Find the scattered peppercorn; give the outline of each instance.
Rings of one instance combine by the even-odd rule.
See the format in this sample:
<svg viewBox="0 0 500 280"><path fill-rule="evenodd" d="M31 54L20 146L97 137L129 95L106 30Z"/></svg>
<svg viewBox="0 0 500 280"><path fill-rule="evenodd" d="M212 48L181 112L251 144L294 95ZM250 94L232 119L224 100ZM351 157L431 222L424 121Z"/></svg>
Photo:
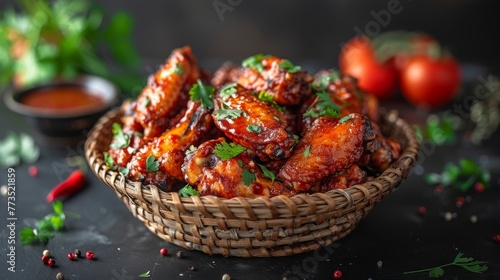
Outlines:
<svg viewBox="0 0 500 280"><path fill-rule="evenodd" d="M493 240L496 242L499 242L500 244L500 234L496 234L493 236Z"/></svg>
<svg viewBox="0 0 500 280"><path fill-rule="evenodd" d="M183 256L183 252L182 251L178 251L177 250L176 255L178 258L182 258Z"/></svg>
<svg viewBox="0 0 500 280"><path fill-rule="evenodd" d="M483 193L485 188L484 184L480 182L477 182L476 184L475 182L474 189L476 192L477 193Z"/></svg>
<svg viewBox="0 0 500 280"><path fill-rule="evenodd" d="M342 278L342 271L340 270L335 270L333 274L334 279L338 279Z"/></svg>
<svg viewBox="0 0 500 280"><path fill-rule="evenodd" d="M420 215L424 215L426 212L426 207L422 206L421 205L418 209L417 213Z"/></svg>
<svg viewBox="0 0 500 280"><path fill-rule="evenodd" d="M196 268L192 265L187 268L191 271L194 271L195 269Z"/></svg>
<svg viewBox="0 0 500 280"><path fill-rule="evenodd" d="M166 248L162 248L160 249L160 253L162 256L166 256L168 253L168 249Z"/></svg>
<svg viewBox="0 0 500 280"><path fill-rule="evenodd" d="M222 277L222 280L230 280L231 279L230 275L226 273L226 275L225 273Z"/></svg>
<svg viewBox="0 0 500 280"><path fill-rule="evenodd" d="M55 265L55 260L53 258L49 258L47 262L47 265L51 267L54 267Z"/></svg>
<svg viewBox="0 0 500 280"><path fill-rule="evenodd" d="M50 257L51 255L50 251L46 249L46 250L43 251L42 255L45 256Z"/></svg>
<svg viewBox="0 0 500 280"><path fill-rule="evenodd" d="M456 207L460 208L464 203L465 201L466 200L462 197L457 197L456 200Z"/></svg>
<svg viewBox="0 0 500 280"><path fill-rule="evenodd" d="M70 252L69 254L68 252L68 259L72 260L76 260L76 256L74 252Z"/></svg>
<svg viewBox="0 0 500 280"><path fill-rule="evenodd" d="M86 258L90 260L93 260L94 258L94 253L91 251L87 251L86 254Z"/></svg>
<svg viewBox="0 0 500 280"><path fill-rule="evenodd" d="M81 257L81 251L79 249L75 249L74 252L75 256L77 257Z"/></svg>
<svg viewBox="0 0 500 280"><path fill-rule="evenodd" d="M471 217L470 215L470 222L474 224L477 223L478 218L477 217L476 215L472 215Z"/></svg>
<svg viewBox="0 0 500 280"><path fill-rule="evenodd" d="M57 273L56 278L56 280L64 280L65 278L63 273L62 272L58 272L60 273Z"/></svg>
<svg viewBox="0 0 500 280"><path fill-rule="evenodd" d="M435 188L435 193L439 194L440 193L443 191L444 187L441 185L437 185Z"/></svg>
<svg viewBox="0 0 500 280"><path fill-rule="evenodd" d="M48 264L48 261L50 257L48 256L42 256L42 258L41 259L44 264Z"/></svg>
<svg viewBox="0 0 500 280"><path fill-rule="evenodd" d="M28 168L28 172L30 176L35 177L38 175L38 168L35 166L33 165Z"/></svg>

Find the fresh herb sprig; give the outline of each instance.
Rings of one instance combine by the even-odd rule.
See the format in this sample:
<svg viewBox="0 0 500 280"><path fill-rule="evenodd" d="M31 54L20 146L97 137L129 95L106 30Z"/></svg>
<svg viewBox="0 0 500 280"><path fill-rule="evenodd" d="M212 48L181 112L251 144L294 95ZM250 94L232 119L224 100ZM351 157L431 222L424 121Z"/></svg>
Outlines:
<svg viewBox="0 0 500 280"><path fill-rule="evenodd" d="M184 197L195 196L199 196L200 194L197 190L192 187L192 186L188 184L186 185L178 191L178 193L179 195Z"/></svg>
<svg viewBox="0 0 500 280"><path fill-rule="evenodd" d="M112 129L113 137L111 145L110 143L110 148L113 149L118 149L128 147L130 142L130 135L123 133L123 131L119 123L113 123L112 125Z"/></svg>
<svg viewBox="0 0 500 280"><path fill-rule="evenodd" d="M341 111L341 107L334 103L331 99L329 93L323 92L319 92L317 95L318 100L314 107L305 112L302 116L307 116L311 117L316 118L323 116L333 117L335 118L339 116Z"/></svg>
<svg viewBox="0 0 500 280"><path fill-rule="evenodd" d="M189 91L190 99L194 101L200 101L203 107L207 108L208 109L213 109L214 107L212 97L214 90L215 90L213 86L209 85L204 85L200 79L197 80L197 81L192 87Z"/></svg>
<svg viewBox="0 0 500 280"><path fill-rule="evenodd" d="M226 119L235 119L242 116L245 112L243 110L229 109L218 109L217 111L216 109L214 116L217 121L220 121Z"/></svg>
<svg viewBox="0 0 500 280"><path fill-rule="evenodd" d="M30 163L34 163L39 158L40 152L39 148L37 147L33 138L27 134L23 133L17 135L13 132L9 132L6 137L2 140L0 140L0 167L10 167L15 166L23 162Z"/></svg>
<svg viewBox="0 0 500 280"><path fill-rule="evenodd" d="M292 62L286 59L279 63L279 67L282 69L285 69L288 73L292 73L292 74L297 72L301 70L301 66L293 64Z"/></svg>
<svg viewBox="0 0 500 280"><path fill-rule="evenodd" d="M423 269L405 272L402 274L411 274L425 272L429 272L429 277L434 278L441 277L444 273L444 268L450 266L457 266L467 270L471 272L481 274L489 268L484 261L478 261L471 257L463 257L463 253L459 252L456 256L453 262L446 264L434 267Z"/></svg>
<svg viewBox="0 0 500 280"><path fill-rule="evenodd" d="M451 185L463 191L467 191L477 182L482 183L485 187L489 187L490 177L491 177L489 171L480 167L477 163L470 159L464 158L459 160L458 164L450 162L445 165L442 173L431 173L426 175L425 178L426 182L430 184L440 184L446 187Z"/></svg>
<svg viewBox="0 0 500 280"><path fill-rule="evenodd" d="M61 201L56 201L52 203L53 213L46 216L42 219L36 222L36 228L25 227L20 233L21 244L26 245L31 244L37 241L45 244L54 236L53 231L60 231L63 229L65 220L65 214L63 211L63 205Z"/></svg>
<svg viewBox="0 0 500 280"><path fill-rule="evenodd" d="M285 110L274 100L274 99L272 95L268 93L264 90L261 90L258 95L258 99L264 101L271 103L274 107L281 111Z"/></svg>
<svg viewBox="0 0 500 280"><path fill-rule="evenodd" d="M214 147L213 153L218 156L221 160L227 160L237 156L246 150L246 148L238 144L225 142L221 142L221 143L216 144L215 149Z"/></svg>
<svg viewBox="0 0 500 280"><path fill-rule="evenodd" d="M264 71L264 67L262 63L262 61L263 59L271 57L271 55L256 54L247 58L242 61L242 66L244 67L251 68L259 72L260 72Z"/></svg>
<svg viewBox="0 0 500 280"><path fill-rule="evenodd" d="M415 128L417 136L420 141L425 140L437 145L453 144L457 138L456 131L459 125L454 123L451 117L439 117L435 115L430 115L427 119L425 124L423 127L417 126Z"/></svg>
<svg viewBox="0 0 500 280"><path fill-rule="evenodd" d="M334 70L331 70L331 73L326 73L322 75L314 80L311 86L314 91L317 92L324 92L328 87L328 86L336 80L340 79L340 75L338 71Z"/></svg>
<svg viewBox="0 0 500 280"><path fill-rule="evenodd" d="M255 182L256 178L256 174L252 173L249 169L245 168L244 167L242 174L242 179L245 185L249 186L251 183Z"/></svg>
<svg viewBox="0 0 500 280"><path fill-rule="evenodd" d="M150 278L151 276L150 271L148 271L143 273L137 276L140 278Z"/></svg>
<svg viewBox="0 0 500 280"><path fill-rule="evenodd" d="M159 170L159 164L155 157L153 155L149 155L146 160L146 168L148 172L155 172Z"/></svg>

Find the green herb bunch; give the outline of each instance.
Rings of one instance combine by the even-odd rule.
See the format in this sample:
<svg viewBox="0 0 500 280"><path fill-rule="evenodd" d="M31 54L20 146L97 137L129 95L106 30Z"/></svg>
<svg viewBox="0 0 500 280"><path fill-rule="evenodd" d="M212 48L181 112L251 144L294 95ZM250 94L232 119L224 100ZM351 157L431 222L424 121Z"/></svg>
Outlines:
<svg viewBox="0 0 500 280"><path fill-rule="evenodd" d="M12 81L16 87L24 87L50 81L57 77L71 78L79 74L93 74L107 78L116 83L123 91L130 90L140 82L138 71L139 59L131 41L131 34L133 23L131 16L123 12L114 13L107 24L103 26L105 10L84 0L19 0L17 10L10 8L0 14L0 78L0 82L6 84ZM109 53L110 58L104 59L103 52ZM113 66L121 70L109 68Z"/></svg>

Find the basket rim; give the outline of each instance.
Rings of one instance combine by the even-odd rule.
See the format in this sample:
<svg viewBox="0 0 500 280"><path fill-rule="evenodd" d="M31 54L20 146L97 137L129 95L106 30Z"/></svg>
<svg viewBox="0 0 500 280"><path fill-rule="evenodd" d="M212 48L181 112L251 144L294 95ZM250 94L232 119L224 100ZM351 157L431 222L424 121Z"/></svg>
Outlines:
<svg viewBox="0 0 500 280"><path fill-rule="evenodd" d="M381 121L392 124L400 129L405 138L406 145L402 146L402 151L398 160L391 164L389 168L373 179L364 183L354 185L346 189L336 189L323 193L315 193L311 194L303 193L290 197L282 195L271 197L262 197L250 198L244 197L224 198L211 195L183 197L179 196L177 192L166 192L153 185L144 185L140 182L129 180L121 173L107 167L104 160L104 150L94 149L95 142L104 127L110 129L113 122L120 122L121 108L114 108L100 118L88 134L85 144L85 152L86 160L97 177L116 192L118 190L107 183L106 177L119 178L122 188L134 189L141 188L141 195L136 197L129 192L122 193L132 199L138 199L144 202L159 198L163 201L178 204L187 205L191 204L198 205L202 204L205 208L226 206L230 208L237 207L253 206L276 207L283 205L293 208L297 206L311 206L310 200L326 201L327 205L329 199L340 198L350 206L358 203L359 198L363 198L361 202L366 201L368 197L376 197L388 192L399 185L403 179L407 176L411 166L415 163L418 156L419 144L414 131L408 123L399 117L396 110L385 111L381 110ZM314 209L310 209L306 212L314 213ZM393 172L397 169L401 172Z"/></svg>

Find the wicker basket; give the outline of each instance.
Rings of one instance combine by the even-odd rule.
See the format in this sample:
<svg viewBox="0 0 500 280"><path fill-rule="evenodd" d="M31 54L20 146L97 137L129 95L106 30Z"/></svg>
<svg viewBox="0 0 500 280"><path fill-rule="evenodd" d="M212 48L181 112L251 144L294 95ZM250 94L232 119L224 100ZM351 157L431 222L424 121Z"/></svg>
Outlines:
<svg viewBox="0 0 500 280"><path fill-rule="evenodd" d="M125 179L123 175L106 167L103 156L112 138L111 126L113 122L120 122L120 111L116 109L109 112L98 121L90 133L85 145L87 160L93 171L105 184L111 187L137 218L144 222L147 228L162 239L182 247L202 251L208 254L221 254L227 256L250 257L264 257L293 255L326 246L350 233L378 201L400 184L417 158L418 144L413 129L393 112L382 114L380 123L383 133L399 141L402 146L402 154L399 160L391 165L382 175L368 182L343 190L339 189L311 195L301 194L290 198L282 196L270 198L262 197L253 199L243 198L224 199L213 196L180 197L176 192L164 192L151 185L145 185Z"/></svg>

